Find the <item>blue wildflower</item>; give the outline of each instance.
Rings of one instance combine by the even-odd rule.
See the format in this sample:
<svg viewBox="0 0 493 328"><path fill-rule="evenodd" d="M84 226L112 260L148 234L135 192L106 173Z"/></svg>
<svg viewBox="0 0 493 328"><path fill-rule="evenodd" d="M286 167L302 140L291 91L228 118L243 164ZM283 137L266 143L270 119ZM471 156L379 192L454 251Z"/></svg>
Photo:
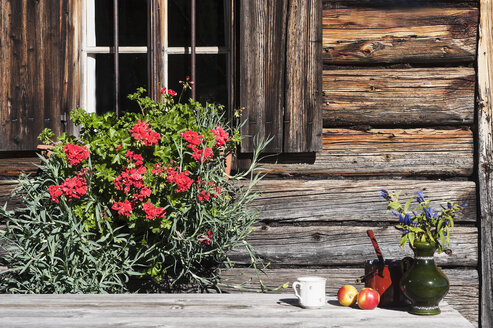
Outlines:
<svg viewBox="0 0 493 328"><path fill-rule="evenodd" d="M452 203L449 202L447 205L448 209L452 209Z"/></svg>
<svg viewBox="0 0 493 328"><path fill-rule="evenodd" d="M427 207L429 208L424 208L424 211L426 219L429 220L432 216L432 211L433 213L432 207Z"/></svg>
<svg viewBox="0 0 493 328"><path fill-rule="evenodd" d="M418 197L417 198L417 202L420 203L425 202L425 200L423 194L421 192L417 192Z"/></svg>
<svg viewBox="0 0 493 328"><path fill-rule="evenodd" d="M461 207L463 207L463 208L468 206L468 204L466 203L462 204Z"/></svg>
<svg viewBox="0 0 493 328"><path fill-rule="evenodd" d="M405 214L403 217L402 212L399 216L400 223L405 224L403 225L407 225L411 224L411 215L409 214Z"/></svg>
<svg viewBox="0 0 493 328"><path fill-rule="evenodd" d="M391 198L388 192L389 191L387 191L384 189L379 189L381 190L380 197L381 197L387 200L391 200Z"/></svg>

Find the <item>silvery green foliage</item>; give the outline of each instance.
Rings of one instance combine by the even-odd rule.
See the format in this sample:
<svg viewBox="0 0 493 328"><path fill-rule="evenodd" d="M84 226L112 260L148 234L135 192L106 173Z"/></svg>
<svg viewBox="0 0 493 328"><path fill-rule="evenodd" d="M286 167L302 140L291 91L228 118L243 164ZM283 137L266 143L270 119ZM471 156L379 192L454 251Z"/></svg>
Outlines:
<svg viewBox="0 0 493 328"><path fill-rule="evenodd" d="M20 176L15 196L22 198L22 207L8 212L6 205L0 209L0 217L6 221L7 228L0 236L0 241L6 253L3 260L9 269L0 272L0 291L10 293L119 293L127 291L127 283L131 275L136 275L135 265L142 255L133 253L135 243L128 234L122 233L103 220L97 232L88 229L83 221L76 217L71 208L63 199L57 204L51 201L47 189L48 185L57 183L60 167L56 159L49 160L43 159L44 163L40 168L41 172L35 177ZM99 205L95 204L101 216L112 214Z"/></svg>

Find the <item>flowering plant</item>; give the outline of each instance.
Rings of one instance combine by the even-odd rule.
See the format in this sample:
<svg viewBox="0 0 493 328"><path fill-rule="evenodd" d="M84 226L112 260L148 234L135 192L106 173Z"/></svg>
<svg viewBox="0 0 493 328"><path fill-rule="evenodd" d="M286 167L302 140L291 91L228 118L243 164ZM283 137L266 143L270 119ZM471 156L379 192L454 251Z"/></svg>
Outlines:
<svg viewBox="0 0 493 328"><path fill-rule="evenodd" d="M203 105L191 99L186 103L181 103L175 91L162 88L159 102L144 95L145 90L141 88L128 97L140 105L140 113L125 113L119 118L112 112L99 115L78 109L71 112L71 118L81 129L78 137L66 134L59 137L47 162L58 169L52 172L47 190L50 201L46 206L64 206L96 236L103 236L108 228L117 229L129 236L130 254L139 254L136 268L147 282L152 281L152 287L175 291L184 288L201 289L220 286L219 266L231 267L227 252L238 246L246 247L256 268L258 259L245 239L251 232L257 216L246 207L256 196L251 189L261 177L256 165L259 154L267 142L259 139L249 170L231 175L225 173L226 156L232 153L240 141L239 125L226 121L223 107L210 104ZM52 133L45 131L41 137L46 144ZM245 185L237 182L248 177L250 183ZM191 86L188 79L184 84L184 91Z"/></svg>
<svg viewBox="0 0 493 328"><path fill-rule="evenodd" d="M400 192L394 193L381 189L380 197L388 201L387 211L391 211L391 213L399 218L399 223L395 225L396 229L402 232L400 244L403 248L408 241L413 248L415 241L428 242L437 247L438 253L443 251L445 243L449 244L450 240L450 234L453 229L455 213L468 204L459 205L445 199L446 206L441 205L441 211L434 211L430 205L431 199L426 200L424 196L421 192L417 192L417 196L415 199L418 204L414 209L410 210L411 203L415 198L410 198L403 206L399 201Z"/></svg>

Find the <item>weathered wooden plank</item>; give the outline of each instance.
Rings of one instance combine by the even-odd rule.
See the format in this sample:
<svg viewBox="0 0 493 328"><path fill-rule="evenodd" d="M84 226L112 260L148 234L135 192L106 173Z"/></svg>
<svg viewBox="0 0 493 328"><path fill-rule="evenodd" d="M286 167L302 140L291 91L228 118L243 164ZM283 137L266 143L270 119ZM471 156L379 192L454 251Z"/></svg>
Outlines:
<svg viewBox="0 0 493 328"><path fill-rule="evenodd" d="M0 180L0 206L4 206L7 202L7 210L13 210L22 206L22 199L18 197L11 197L12 193L17 186L17 180ZM0 221L3 221L4 218L0 216ZM0 249L0 257L2 253L3 253Z"/></svg>
<svg viewBox="0 0 493 328"><path fill-rule="evenodd" d="M36 165L40 164L40 159L36 155L30 156L21 157L15 156L10 157L9 154L0 154L0 179L10 179L18 177L20 173L29 174L34 174L38 171Z"/></svg>
<svg viewBox="0 0 493 328"><path fill-rule="evenodd" d="M79 65L78 61L80 40L78 26L80 1L61 1L55 0L31 2L9 0L3 2L0 11L2 26L0 38L2 43L0 50L0 108L0 150L34 150L38 142L36 138L43 128L51 128L58 134L62 132L61 114L77 107L79 92Z"/></svg>
<svg viewBox="0 0 493 328"><path fill-rule="evenodd" d="M322 147L321 137L322 131L321 109L322 71L322 33L321 0L296 0L290 2L288 8L286 59L286 68L284 122L283 132L284 136L283 152L311 152L320 151Z"/></svg>
<svg viewBox="0 0 493 328"><path fill-rule="evenodd" d="M478 8L430 7L424 8L415 8L411 11L407 8L359 8L323 10L323 55L324 63L337 64L389 63L413 63L474 62L476 51L476 41L478 21Z"/></svg>
<svg viewBox="0 0 493 328"><path fill-rule="evenodd" d="M240 77L239 81L240 99L240 105L245 107L242 118L248 120L242 128L242 134L245 138L242 142L242 151L250 152L254 149L253 140L254 135L275 137L265 150L269 152L281 152L283 139L283 122L284 94L285 78L286 42L287 0L266 1L260 0L242 1L240 5L240 46L239 59Z"/></svg>
<svg viewBox="0 0 493 328"><path fill-rule="evenodd" d="M320 153L297 156L293 155L267 158L263 166L269 174L286 176L301 175L326 176L331 175L364 176L469 176L473 174L474 160L474 144L472 132L466 129L441 130L429 129L372 129L364 131L345 129L324 129L323 138L323 149Z"/></svg>
<svg viewBox="0 0 493 328"><path fill-rule="evenodd" d="M374 251L366 232L370 227L374 231L384 256L388 258L402 258L406 256L413 256L411 249L407 246L404 250L399 246L400 234L393 226L385 226L365 227L354 225L334 226L275 226L263 225L255 230L248 239L260 257L274 266L300 266L307 265L328 266L361 265L365 260L375 258ZM474 227L455 227L448 250L435 256L438 265L448 267L463 266L476 267L478 263L478 229ZM250 264L250 258L246 250L240 249L231 252L231 258L235 263Z"/></svg>
<svg viewBox="0 0 493 328"><path fill-rule="evenodd" d="M225 283L224 291L230 292L234 292L238 290L238 285L242 289L251 290L259 290L259 285L258 280L260 278L265 285L272 288L278 287L288 282L290 287L287 291L291 291L291 285L299 276L320 276L326 278L326 292L330 295L336 295L340 287L347 284L353 285L359 290L364 287L364 283L356 283L356 279L364 275L363 263L360 268L348 267L324 268L287 268L269 269L265 270L265 274L261 274L258 278L254 270L249 268L236 268L230 271L225 271L222 275L224 285ZM479 294L479 282L478 271L475 269L444 269L443 272L448 276L450 283L450 291L444 299L466 318L477 325L479 304L477 295ZM285 293L287 289L279 289L277 293ZM233 286L237 286L236 290Z"/></svg>
<svg viewBox="0 0 493 328"><path fill-rule="evenodd" d="M422 191L427 199L432 199L431 207L439 209L443 199L448 199L460 204L468 203L467 207L457 214L456 222L468 222L475 223L477 219L476 206L476 189L473 181L396 180L294 180L262 180L257 187L262 196L251 204L259 213L259 218L265 222L280 222L284 223L307 222L364 222L396 222L396 218L386 211L387 202L379 197L380 189L392 190L396 191L403 190L400 199L406 201L411 197L415 197L417 191Z"/></svg>
<svg viewBox="0 0 493 328"><path fill-rule="evenodd" d="M372 311L361 311L353 308L338 306L335 296L329 296L327 304L321 309L308 311L299 307L293 293L279 294L245 294L185 294L178 295L170 294L148 295L0 295L0 313L3 319L0 325L7 323L8 327L113 327L189 327L207 324L212 327L318 327L386 327L398 321L401 328L421 326L436 328L447 326L460 328L475 327L446 303L441 304L442 314L438 316L415 316L404 311L388 310L378 308Z"/></svg>
<svg viewBox="0 0 493 328"><path fill-rule="evenodd" d="M493 174L493 74L493 6L491 0L482 0L480 5L481 13L479 35L478 58L478 147L479 166L478 175L480 204L481 224L481 267L482 273L481 314L481 318L480 322L482 327L489 327L493 326Z"/></svg>
<svg viewBox="0 0 493 328"><path fill-rule="evenodd" d="M429 7L478 7L480 0L415 0L411 1L407 0L323 0L323 9L354 8L358 8L362 7L367 8L401 8Z"/></svg>
<svg viewBox="0 0 493 328"><path fill-rule="evenodd" d="M474 118L475 68L461 67L439 68L429 68L383 69L368 68L348 69L327 69L323 71L323 117L324 127L330 127L354 125L413 125L422 127L426 125L432 125L439 126L473 124Z"/></svg>

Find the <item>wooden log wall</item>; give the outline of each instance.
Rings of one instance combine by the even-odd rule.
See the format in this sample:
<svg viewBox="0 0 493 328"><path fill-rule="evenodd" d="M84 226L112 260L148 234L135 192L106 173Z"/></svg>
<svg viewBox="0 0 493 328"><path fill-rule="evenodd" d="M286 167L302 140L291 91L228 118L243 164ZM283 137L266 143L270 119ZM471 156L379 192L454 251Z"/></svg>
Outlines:
<svg viewBox="0 0 493 328"><path fill-rule="evenodd" d="M354 284L355 279L363 274L363 261L375 257L365 230L373 229L386 258L400 258L411 253L398 247L399 234L392 226L395 218L385 213L385 202L378 197L380 188L405 191L402 198L414 196L416 191L422 191L437 204L443 198L470 204L458 218L450 247L437 257L438 264L443 267L451 282L451 288L446 300L472 322L478 323L479 303L479 281L478 262L481 257L478 244L477 171L475 167L475 131L476 45L479 9L478 1L468 0L407 1L401 0L322 0L323 49L322 54L322 94L323 150L318 153L284 154L267 159L264 165L269 175L258 187L262 195L252 206L260 212L261 223L249 239L270 266L262 280L271 286L291 281L302 275L320 275L328 278L327 291L334 294L342 284ZM54 74L62 78L50 96L33 92L40 83L50 81L46 68L61 62L45 64L35 62L49 38L41 40L42 28L25 43L20 33L27 33L25 27L37 24L32 13L20 2L12 0L1 6L2 33L0 53L0 97L1 127L0 150L4 136L15 136L15 121L13 107L22 120L24 130L33 108L30 104L44 104L44 108L59 106L59 98L66 102L72 89L78 90L70 73L71 61L64 61L64 70ZM33 153L3 153L0 159L0 203L4 202L18 172L35 172ZM254 274L244 267L249 263L246 254L240 250L233 254L237 269L223 277L230 284L242 282ZM35 2L36 13L49 14L42 8L46 2ZM16 17L24 22L10 32L4 28L13 25ZM18 79L10 79L10 67L17 67ZM33 65L43 66L43 73L27 69ZM22 142L23 131L19 138L19 149L31 149ZM71 12L61 7L62 18ZM65 43L66 51L76 51Z"/></svg>
<svg viewBox="0 0 493 328"><path fill-rule="evenodd" d="M322 93L323 147L320 153L284 154L268 158L264 164L269 176L257 186L262 195L253 205L258 211L262 222L249 239L270 266L262 280L273 285L295 280L297 276L318 274L328 278L327 292L335 293L342 284L354 284L355 279L363 274L363 261L376 257L366 231L373 228L385 257L398 259L412 254L408 249L399 248L399 232L394 229L395 217L385 213L386 204L379 196L380 188L404 191L402 198L415 197L416 190L433 199L436 208L442 198L470 204L457 219L457 224L447 251L437 256L437 262L449 276L451 288L446 300L471 321L478 324L479 306L479 249L477 195L477 171L475 167L475 104L477 40L479 5L477 1L348 1L322 0L323 50ZM227 276L230 283L240 282L251 276L252 272L237 270ZM248 256L244 251L234 252L234 258L239 266L248 264Z"/></svg>

